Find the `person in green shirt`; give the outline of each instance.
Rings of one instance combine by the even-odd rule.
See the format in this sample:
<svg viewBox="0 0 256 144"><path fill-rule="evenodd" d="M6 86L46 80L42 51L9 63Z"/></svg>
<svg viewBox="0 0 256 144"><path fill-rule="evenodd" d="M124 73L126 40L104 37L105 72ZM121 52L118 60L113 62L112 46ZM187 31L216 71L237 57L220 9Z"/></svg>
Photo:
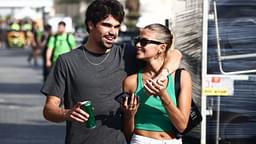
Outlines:
<svg viewBox="0 0 256 144"><path fill-rule="evenodd" d="M58 24L58 30L57 34L54 35L50 37L49 41L47 45L46 58L46 66L48 67L52 67L52 66L56 61L59 56L60 55L66 53L70 51L76 47L76 42L74 36L71 34L66 32L65 29L66 25L64 21L60 21Z"/></svg>

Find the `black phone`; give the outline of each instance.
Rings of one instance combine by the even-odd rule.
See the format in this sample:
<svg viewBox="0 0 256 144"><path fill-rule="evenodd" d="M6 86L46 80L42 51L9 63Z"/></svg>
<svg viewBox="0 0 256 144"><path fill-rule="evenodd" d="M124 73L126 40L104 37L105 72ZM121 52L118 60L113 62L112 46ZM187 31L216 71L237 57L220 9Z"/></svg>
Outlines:
<svg viewBox="0 0 256 144"><path fill-rule="evenodd" d="M121 104L123 104L124 100L125 102L125 97L128 97L128 103L130 103L131 95L130 94L126 92L122 92L122 93L115 97L115 100Z"/></svg>

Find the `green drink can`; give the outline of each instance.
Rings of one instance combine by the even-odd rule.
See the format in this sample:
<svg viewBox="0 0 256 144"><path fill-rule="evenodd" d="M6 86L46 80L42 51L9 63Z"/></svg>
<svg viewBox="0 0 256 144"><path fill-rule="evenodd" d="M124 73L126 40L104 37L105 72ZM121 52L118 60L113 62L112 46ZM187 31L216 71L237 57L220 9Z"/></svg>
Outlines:
<svg viewBox="0 0 256 144"><path fill-rule="evenodd" d="M86 127L89 128L95 128L96 126L96 122L94 114L92 105L91 101L83 101L82 104L81 108L90 115L89 116L87 123L86 121Z"/></svg>

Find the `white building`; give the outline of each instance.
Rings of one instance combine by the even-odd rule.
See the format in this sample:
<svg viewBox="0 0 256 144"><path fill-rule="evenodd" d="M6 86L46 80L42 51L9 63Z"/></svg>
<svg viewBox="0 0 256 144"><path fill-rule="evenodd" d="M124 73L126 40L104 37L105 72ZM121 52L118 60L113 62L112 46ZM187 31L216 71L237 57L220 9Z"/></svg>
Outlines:
<svg viewBox="0 0 256 144"><path fill-rule="evenodd" d="M175 20L176 13L177 13L184 10L185 8L185 0L144 0L140 0L140 11L139 9L140 16L138 20L137 27L143 27L149 24L156 23L166 24L166 21L164 20L168 19L169 21L169 25L173 24Z"/></svg>

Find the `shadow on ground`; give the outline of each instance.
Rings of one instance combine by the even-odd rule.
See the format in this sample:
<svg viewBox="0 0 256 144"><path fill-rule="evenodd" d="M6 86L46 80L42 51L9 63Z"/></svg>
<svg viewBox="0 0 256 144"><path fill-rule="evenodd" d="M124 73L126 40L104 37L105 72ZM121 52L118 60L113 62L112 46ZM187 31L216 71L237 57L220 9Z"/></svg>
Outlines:
<svg viewBox="0 0 256 144"><path fill-rule="evenodd" d="M3 144L64 144L65 126L63 125L38 125L10 124L0 124L0 143Z"/></svg>

